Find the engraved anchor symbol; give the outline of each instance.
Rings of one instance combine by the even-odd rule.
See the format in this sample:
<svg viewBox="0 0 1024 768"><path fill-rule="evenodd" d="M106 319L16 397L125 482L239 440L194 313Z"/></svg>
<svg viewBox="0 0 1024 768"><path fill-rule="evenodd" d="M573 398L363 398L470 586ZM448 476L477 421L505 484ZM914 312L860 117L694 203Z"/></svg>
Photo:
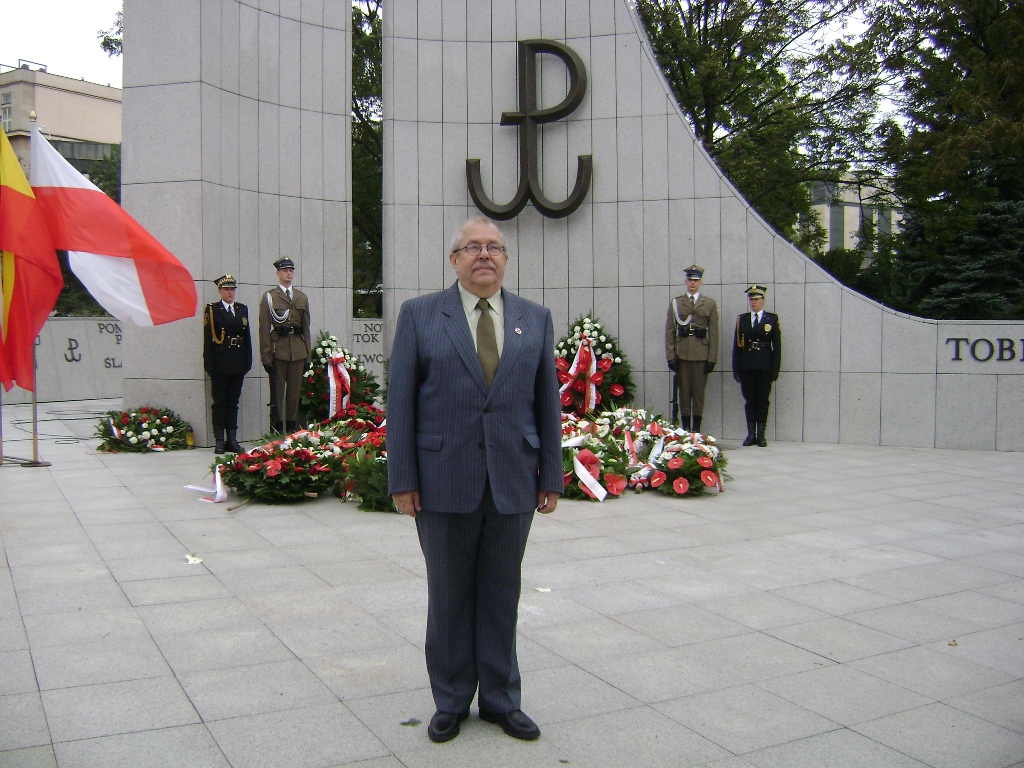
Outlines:
<svg viewBox="0 0 1024 768"><path fill-rule="evenodd" d="M65 354L64 357L67 362L78 362L82 360L82 356L76 353L76 351L79 346L79 342L73 338L68 338L68 350Z"/></svg>
<svg viewBox="0 0 1024 768"><path fill-rule="evenodd" d="M518 65L519 111L502 113L500 124L504 126L519 125L519 186L511 201L503 205L494 204L482 190L480 159L468 159L466 168L468 188L473 201L479 209L495 220L508 220L518 215L530 200L544 216L551 218L566 218L581 205L589 189L592 176L592 155L578 155L577 176L573 190L565 201L558 203L549 200L541 190L538 153L541 124L557 121L571 114L583 100L587 85L587 74L582 60L573 50L561 43L551 40L535 39L518 41ZM562 102L551 108L537 110L537 55L546 53L556 56L565 63L569 76L568 93Z"/></svg>

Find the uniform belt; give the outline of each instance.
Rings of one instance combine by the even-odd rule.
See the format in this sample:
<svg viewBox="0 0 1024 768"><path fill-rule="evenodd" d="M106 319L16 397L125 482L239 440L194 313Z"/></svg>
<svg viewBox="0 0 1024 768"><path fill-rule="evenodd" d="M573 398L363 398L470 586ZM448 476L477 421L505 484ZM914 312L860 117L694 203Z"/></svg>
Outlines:
<svg viewBox="0 0 1024 768"><path fill-rule="evenodd" d="M236 336L227 337L226 341L228 347L242 347L242 342L244 337L240 335Z"/></svg>
<svg viewBox="0 0 1024 768"><path fill-rule="evenodd" d="M688 325L686 326L677 326L677 336L682 337L689 337L706 338L708 334L708 328L696 327Z"/></svg>
<svg viewBox="0 0 1024 768"><path fill-rule="evenodd" d="M746 347L750 351L760 351L768 348L768 344L766 342L756 341L748 341Z"/></svg>
<svg viewBox="0 0 1024 768"><path fill-rule="evenodd" d="M301 327L291 326L275 326L274 329L279 335L303 335L303 330Z"/></svg>

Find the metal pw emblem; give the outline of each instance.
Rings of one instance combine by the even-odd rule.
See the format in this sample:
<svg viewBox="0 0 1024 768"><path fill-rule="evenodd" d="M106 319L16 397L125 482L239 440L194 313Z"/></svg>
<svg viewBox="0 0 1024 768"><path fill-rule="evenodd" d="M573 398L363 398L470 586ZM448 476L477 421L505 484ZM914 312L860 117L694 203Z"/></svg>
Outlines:
<svg viewBox="0 0 1024 768"><path fill-rule="evenodd" d="M587 82L586 70L580 57L564 44L550 40L535 39L518 41L518 67L519 111L502 113L500 126L519 126L519 186L511 201L503 205L494 204L482 190L480 159L467 159L467 181L471 197L480 210L495 220L508 220L518 215L530 200L544 216L551 218L566 218L579 207L588 192L592 176L592 155L578 155L577 177L574 188L567 199L559 204L550 200L542 192L540 179L538 154L541 124L557 121L571 114L581 103L586 92ZM537 55L545 53L555 55L565 63L569 76L569 88L565 99L556 106L545 109L537 109Z"/></svg>

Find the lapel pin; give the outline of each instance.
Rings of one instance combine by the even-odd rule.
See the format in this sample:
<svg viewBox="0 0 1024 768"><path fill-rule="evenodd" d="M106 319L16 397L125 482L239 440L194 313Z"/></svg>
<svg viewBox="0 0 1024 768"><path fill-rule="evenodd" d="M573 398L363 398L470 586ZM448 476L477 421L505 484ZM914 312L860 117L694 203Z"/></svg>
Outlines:
<svg viewBox="0 0 1024 768"><path fill-rule="evenodd" d="M521 329L518 327L515 328L515 333L521 335L522 333Z"/></svg>

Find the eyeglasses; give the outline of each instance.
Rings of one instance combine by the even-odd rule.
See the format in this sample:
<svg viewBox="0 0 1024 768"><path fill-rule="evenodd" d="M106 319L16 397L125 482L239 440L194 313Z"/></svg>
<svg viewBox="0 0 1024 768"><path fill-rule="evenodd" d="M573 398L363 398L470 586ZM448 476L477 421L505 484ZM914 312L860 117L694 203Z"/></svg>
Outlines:
<svg viewBox="0 0 1024 768"><path fill-rule="evenodd" d="M492 257L497 257L505 253L505 247L497 243L489 243L486 247L474 242L460 248L456 249L452 253L458 253L461 251L466 251L467 255L473 258L478 257L482 251L486 250L487 254Z"/></svg>

